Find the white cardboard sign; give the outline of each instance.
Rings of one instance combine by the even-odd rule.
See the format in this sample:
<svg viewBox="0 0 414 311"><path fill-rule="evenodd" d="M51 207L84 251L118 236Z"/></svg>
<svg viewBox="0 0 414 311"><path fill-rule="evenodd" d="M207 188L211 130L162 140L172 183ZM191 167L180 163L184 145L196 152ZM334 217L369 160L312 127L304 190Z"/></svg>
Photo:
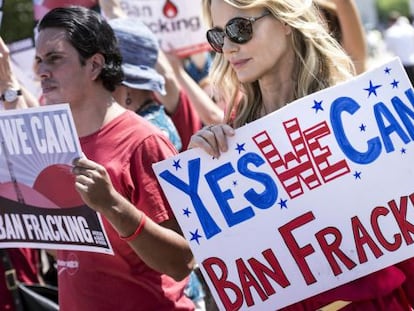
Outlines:
<svg viewBox="0 0 414 311"><path fill-rule="evenodd" d="M139 17L151 30L159 39L162 50L167 51L172 51L184 57L192 54L211 49L206 40L206 29L202 19L201 0L120 0L121 8L126 15Z"/></svg>
<svg viewBox="0 0 414 311"><path fill-rule="evenodd" d="M58 104L26 109L14 109L3 111L0 115L0 248L26 247L31 248L59 249L88 251L114 255L113 251L102 222L101 217L84 203L75 188L75 177L72 172L72 167L73 160L83 155L69 105L70 104Z"/></svg>
<svg viewBox="0 0 414 311"><path fill-rule="evenodd" d="M413 256L414 212L414 143L414 92L399 60L395 59L347 82L300 99L269 115L236 130L236 135L229 140L229 151L214 160L201 150L192 149L154 165L154 170L220 308L224 310L275 310L376 271Z"/></svg>

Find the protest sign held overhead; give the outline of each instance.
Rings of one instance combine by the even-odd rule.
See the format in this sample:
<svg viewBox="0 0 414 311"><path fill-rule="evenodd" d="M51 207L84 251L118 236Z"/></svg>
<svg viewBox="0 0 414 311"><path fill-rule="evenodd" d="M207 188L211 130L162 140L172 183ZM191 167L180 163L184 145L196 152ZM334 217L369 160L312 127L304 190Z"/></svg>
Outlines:
<svg viewBox="0 0 414 311"><path fill-rule="evenodd" d="M140 18L157 37L162 50L172 52L173 50L176 54L184 57L199 52L209 50L210 47L206 40L206 29L203 23L202 16L201 0L194 0L190 1L186 0L120 0L120 5L121 9L126 15Z"/></svg>
<svg viewBox="0 0 414 311"><path fill-rule="evenodd" d="M236 130L236 136L229 138L229 151L214 159L199 149L193 149L153 165L154 170L220 309L227 310L272 310L281 308L328 290L412 257L414 253L414 186L412 182L414 175L414 91L399 60L395 59L349 81L299 99L277 111Z"/></svg>
<svg viewBox="0 0 414 311"><path fill-rule="evenodd" d="M72 249L85 250L113 254L104 230L100 217L91 209L85 205L76 190L74 184L75 178L71 171L73 160L82 156L81 150L70 110L67 104L28 109L3 111L0 117L0 234L0 248L21 247L56 249Z"/></svg>

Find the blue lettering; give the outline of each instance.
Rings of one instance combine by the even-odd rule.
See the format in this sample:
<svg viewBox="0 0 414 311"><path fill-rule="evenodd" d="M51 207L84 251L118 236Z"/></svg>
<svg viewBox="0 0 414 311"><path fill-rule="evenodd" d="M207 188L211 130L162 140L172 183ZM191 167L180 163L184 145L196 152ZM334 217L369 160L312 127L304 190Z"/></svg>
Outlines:
<svg viewBox="0 0 414 311"><path fill-rule="evenodd" d="M414 93L412 89L410 88L411 89L407 89L405 92L405 93L407 97L411 103L414 108Z"/></svg>
<svg viewBox="0 0 414 311"><path fill-rule="evenodd" d="M205 175L205 177L216 199L219 206L228 225L231 227L246 220L251 218L255 215L253 209L250 207L246 207L234 213L228 203L228 200L234 198L233 193L229 190L222 191L218 183L219 180L233 173L234 173L234 169L230 163L227 163L211 171Z"/></svg>
<svg viewBox="0 0 414 311"><path fill-rule="evenodd" d="M211 216L204 205L198 193L198 184L200 172L200 159L198 158L192 160L188 162L188 169L189 183L188 185L167 170L160 173L160 177L161 177L172 185L189 195L197 215L199 219L205 235L206 239L208 239L221 232L221 230Z"/></svg>
<svg viewBox="0 0 414 311"><path fill-rule="evenodd" d="M404 131L395 118L391 113L384 103L380 102L374 105L374 113L383 142L387 153L394 151L394 147L390 137L390 135L394 132L399 135L403 142L407 144L410 140L408 136ZM388 126L385 125L384 118L391 124Z"/></svg>
<svg viewBox="0 0 414 311"><path fill-rule="evenodd" d="M414 111L405 105L404 104L398 97L394 97L391 99L394 108L398 114L408 132L412 140L414 140L414 128L412 120L414 119Z"/></svg>
<svg viewBox="0 0 414 311"><path fill-rule="evenodd" d="M248 167L248 164L251 163L258 167L266 162L258 155L254 153L248 153L239 159L238 164L238 171L243 175L251 179L255 180L264 185L265 189L261 194L256 193L253 189L249 189L244 195L247 200L252 204L257 207L261 209L266 209L271 207L276 202L278 195L278 189L272 177L264 173L251 171Z"/></svg>
<svg viewBox="0 0 414 311"><path fill-rule="evenodd" d="M379 157L382 148L380 139L377 137L371 139L366 142L368 147L366 152L361 152L354 148L351 144L346 135L342 122L341 115L343 111L353 114L359 109L360 105L351 98L347 97L339 97L332 103L330 111L330 120L333 132L340 147L345 155L352 161L356 163L363 164L368 164L372 162Z"/></svg>

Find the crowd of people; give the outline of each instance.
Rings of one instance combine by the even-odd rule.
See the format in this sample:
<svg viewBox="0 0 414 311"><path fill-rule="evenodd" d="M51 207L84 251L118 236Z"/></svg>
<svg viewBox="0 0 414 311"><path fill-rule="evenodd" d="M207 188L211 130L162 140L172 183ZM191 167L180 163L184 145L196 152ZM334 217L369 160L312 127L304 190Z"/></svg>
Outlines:
<svg viewBox="0 0 414 311"><path fill-rule="evenodd" d="M2 97L4 109L18 109L68 102L70 107L84 156L73 163L74 185L85 205L102 215L104 226L114 251L114 256L82 251L59 250L54 254L58 269L59 306L63 310L218 310L197 270L197 264L152 170L152 165L189 148L200 148L215 158L227 150L227 138L234 135L234 130L279 109L297 99L348 80L367 69L367 45L361 21L354 0L202 0L203 14L210 28L206 36L212 50L183 59L161 50L156 37L137 17L126 16L115 1L101 1L101 12L81 6L56 7L47 12L38 23L35 50L34 71L41 84L42 96L36 99L19 81L13 71L7 46L0 37L0 91L12 90L16 92ZM414 261L408 260L287 307L282 310L327 310L338 301L346 301L343 310L410 310L414 304L413 281ZM20 281L40 283L38 249L8 249ZM15 310L13 299L4 280L0 282L0 311ZM58 266L74 260L79 264L75 274ZM405 64L407 71L412 70L414 59L409 58ZM4 274L0 265L0 280ZM390 49L397 44L390 42Z"/></svg>

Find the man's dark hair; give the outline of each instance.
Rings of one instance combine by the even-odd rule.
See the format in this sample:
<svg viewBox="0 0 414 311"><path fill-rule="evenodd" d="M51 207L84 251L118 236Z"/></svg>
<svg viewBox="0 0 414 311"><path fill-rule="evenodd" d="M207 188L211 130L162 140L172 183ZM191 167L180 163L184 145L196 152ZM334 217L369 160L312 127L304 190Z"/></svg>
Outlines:
<svg viewBox="0 0 414 311"><path fill-rule="evenodd" d="M48 28L60 28L64 29L68 40L80 55L81 64L85 64L85 60L97 53L103 54L105 60L105 64L99 76L105 88L111 92L123 81L122 62L122 57L118 47L117 40L111 27L100 14L90 9L79 6L71 6L69 7L62 7L53 9L44 16L39 23L38 27L38 31Z"/></svg>

